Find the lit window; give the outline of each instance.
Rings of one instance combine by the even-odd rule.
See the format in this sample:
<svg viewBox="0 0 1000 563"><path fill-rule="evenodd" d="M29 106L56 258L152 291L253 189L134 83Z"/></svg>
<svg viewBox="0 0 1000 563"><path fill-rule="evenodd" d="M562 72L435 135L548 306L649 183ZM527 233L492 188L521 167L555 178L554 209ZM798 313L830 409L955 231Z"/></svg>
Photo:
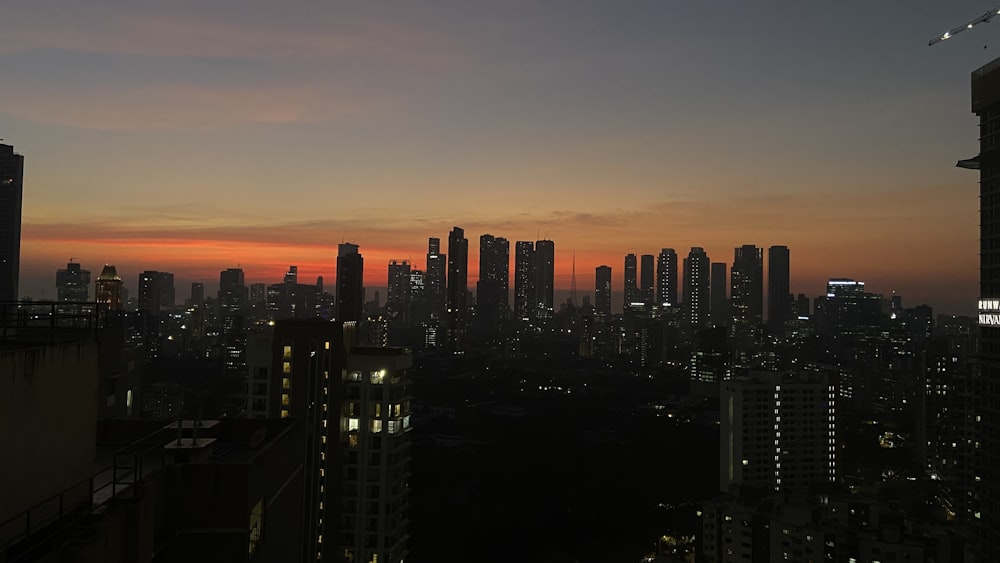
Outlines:
<svg viewBox="0 0 1000 563"><path fill-rule="evenodd" d="M382 421L377 419L371 421L371 431L374 433L380 433L382 430Z"/></svg>
<svg viewBox="0 0 1000 563"><path fill-rule="evenodd" d="M285 374L290 374L291 370L291 362L285 360L282 364L282 372Z"/></svg>
<svg viewBox="0 0 1000 563"><path fill-rule="evenodd" d="M290 389L290 378L286 377L282 377L282 389L286 390Z"/></svg>
<svg viewBox="0 0 1000 563"><path fill-rule="evenodd" d="M249 555L253 556L259 543L262 539L263 531L264 505L262 499L255 504L250 513L249 526Z"/></svg>
<svg viewBox="0 0 1000 563"><path fill-rule="evenodd" d="M359 429L359 419L357 418L349 418L348 421L348 430L351 431L355 431Z"/></svg>
<svg viewBox="0 0 1000 563"><path fill-rule="evenodd" d="M286 409L281 409L280 414L280 418L288 418L289 416L289 411Z"/></svg>
<svg viewBox="0 0 1000 563"><path fill-rule="evenodd" d="M291 358L292 352L292 346L288 345L284 345L286 346L283 346L283 358Z"/></svg>

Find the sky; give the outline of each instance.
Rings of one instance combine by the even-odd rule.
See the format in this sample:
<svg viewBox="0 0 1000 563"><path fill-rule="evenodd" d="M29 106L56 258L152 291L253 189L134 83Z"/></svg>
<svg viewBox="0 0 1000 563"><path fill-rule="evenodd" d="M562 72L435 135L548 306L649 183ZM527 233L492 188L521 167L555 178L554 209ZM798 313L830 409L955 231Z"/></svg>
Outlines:
<svg viewBox="0 0 1000 563"><path fill-rule="evenodd" d="M173 271L181 299L192 280L216 287L220 270L242 266L249 282L277 283L291 263L299 266L300 279L334 281L337 243L359 243L366 264L365 285L384 286L389 259L407 259L422 269L429 236L445 240L452 226L461 226L470 240L470 282L478 269L478 238L483 232L516 240L554 239L558 288L569 288L574 253L579 293L593 293L595 266L609 264L620 291L625 253L654 254L669 246L684 256L692 246L704 247L712 261L732 263L734 246L789 246L793 292L819 296L832 276L865 280L871 292L902 294L905 305L931 304L937 312L971 314L978 294L978 177L953 165L977 152L977 120L970 112L969 73L1000 54L1000 25L982 25L931 48L927 40L994 7L989 1L847 0L836 2L703 0L346 2L173 1L156 3L6 0L0 26L0 136L25 158L20 293L38 298L55 297L55 272L72 257L96 275L111 262L133 290L141 270Z"/></svg>

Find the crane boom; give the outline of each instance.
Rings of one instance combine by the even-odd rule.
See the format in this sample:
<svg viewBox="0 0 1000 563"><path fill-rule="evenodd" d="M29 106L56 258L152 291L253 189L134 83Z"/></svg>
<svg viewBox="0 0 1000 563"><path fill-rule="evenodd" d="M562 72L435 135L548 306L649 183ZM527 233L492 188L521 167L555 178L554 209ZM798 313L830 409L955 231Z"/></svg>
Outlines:
<svg viewBox="0 0 1000 563"><path fill-rule="evenodd" d="M973 19L961 26L952 29L946 32L942 35L934 38L929 41L928 45L931 46L948 39L957 34L968 29L970 29L981 23L987 23L992 19L998 15L1000 15L1000 6Z"/></svg>

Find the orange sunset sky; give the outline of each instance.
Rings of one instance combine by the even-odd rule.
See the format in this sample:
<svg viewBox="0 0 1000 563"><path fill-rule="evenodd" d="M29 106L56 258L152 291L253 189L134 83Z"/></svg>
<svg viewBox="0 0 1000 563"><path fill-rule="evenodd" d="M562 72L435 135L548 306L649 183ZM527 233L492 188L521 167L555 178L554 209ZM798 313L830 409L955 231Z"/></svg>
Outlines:
<svg viewBox="0 0 1000 563"><path fill-rule="evenodd" d="M122 1L91 4L13 1L0 21L0 137L25 156L21 294L54 298L56 270L73 257L96 276L104 263L114 263L132 290L142 269L174 272L179 300L188 296L188 282L201 280L212 292L221 269L242 266L249 282L277 283L289 264L297 264L303 281L321 275L333 286L337 242L357 242L366 261L366 286L385 286L388 259L407 259L422 269L427 240L460 225L470 240L470 286L478 266L478 236L486 232L512 241L551 238L556 244L557 288L568 289L574 251L579 292L593 293L595 266L609 264L620 292L624 255L703 246L713 261L732 262L735 245L786 245L791 249L792 292L818 296L830 276L862 279L877 293L899 292L907 305L932 304L938 312L971 314L977 294L978 177L953 165L977 151L977 120L969 111L969 72L990 59L988 26L929 49L927 39L982 11L978 2L838 3L764 2L556 2L314 3L290 6L224 1L141 5Z"/></svg>

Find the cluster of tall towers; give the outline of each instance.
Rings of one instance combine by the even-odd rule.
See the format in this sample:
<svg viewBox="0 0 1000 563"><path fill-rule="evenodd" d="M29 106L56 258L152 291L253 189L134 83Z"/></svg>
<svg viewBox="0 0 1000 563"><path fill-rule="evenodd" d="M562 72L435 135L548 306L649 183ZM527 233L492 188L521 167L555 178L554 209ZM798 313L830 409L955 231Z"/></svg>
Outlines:
<svg viewBox="0 0 1000 563"><path fill-rule="evenodd" d="M624 263L623 309L627 311L632 306L656 305L662 307L682 307L684 324L697 327L709 325L759 324L764 321L764 249L750 244L735 248L734 257L728 280L726 262L712 262L703 247L693 247L679 265L676 249L664 247L657 256L627 254ZM767 322L779 326L791 317L789 251L787 246L771 246L768 250L767 303ZM601 264L595 271L595 314L603 319L612 316L612 267ZM681 271L681 293L678 293L678 271Z"/></svg>

